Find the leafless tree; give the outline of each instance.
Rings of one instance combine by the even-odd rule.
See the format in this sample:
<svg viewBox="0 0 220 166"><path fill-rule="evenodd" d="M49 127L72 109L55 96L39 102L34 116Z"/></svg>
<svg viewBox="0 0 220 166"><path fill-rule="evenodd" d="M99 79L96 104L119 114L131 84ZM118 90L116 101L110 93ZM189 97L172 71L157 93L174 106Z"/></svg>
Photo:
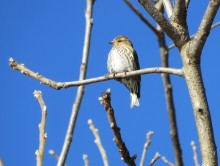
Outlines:
<svg viewBox="0 0 220 166"><path fill-rule="evenodd" d="M10 58L9 63L12 68L16 70L20 70L25 75L32 77L49 86L56 89L67 88L75 86L78 86L76 98L73 107L62 151L59 157L57 166L61 166L64 165L67 157L73 135L78 112L79 111L84 92L84 85L108 80L112 79L128 77L138 75L156 73L162 73L162 77L164 85L168 114L170 122L170 132L173 145L176 166L180 166L184 165L176 124L175 109L173 100L172 87L169 74L174 74L183 77L186 82L191 99L199 140L203 166L214 166L218 165L218 159L216 146L213 131L212 122L203 82L200 63L201 59L202 51L211 30L211 29L220 24L213 25L213 21L219 8L220 0L210 0L199 27L197 31L194 35L190 36L186 19L188 6L190 2L183 0L176 0L174 5L171 4L170 0L161 0L152 2L149 0L137 0L158 24L155 28L151 22L144 17L141 12L128 1L130 0L123 0L152 31L158 40L158 44L160 48L162 67L148 68L131 72L114 74L93 78L85 80L90 44L91 32L93 23L92 19L92 15L94 0L87 0L87 7L85 12L86 20L86 25L85 36L80 74L78 81L68 82L57 82L47 78L29 69L23 65ZM113 109L110 103L110 92L104 92L100 100L104 106L107 113L112 130L115 136L116 143L123 159L128 165L135 165L135 161L136 155L130 157L129 152L124 143L118 127L117 128L116 120ZM169 52L173 47L177 47L183 63L183 67L179 69L169 68L168 60ZM174 44L168 47L165 40L165 34L172 40ZM152 160L151 165L161 156L157 153L156 157ZM168 20L164 15L164 9L168 17ZM86 162L88 165L88 160L86 157Z"/></svg>

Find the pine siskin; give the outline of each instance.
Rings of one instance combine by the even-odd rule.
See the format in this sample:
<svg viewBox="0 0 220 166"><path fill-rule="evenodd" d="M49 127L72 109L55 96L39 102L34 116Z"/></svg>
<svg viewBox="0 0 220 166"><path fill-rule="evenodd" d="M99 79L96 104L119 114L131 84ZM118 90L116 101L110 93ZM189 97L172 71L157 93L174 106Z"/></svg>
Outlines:
<svg viewBox="0 0 220 166"><path fill-rule="evenodd" d="M138 57L136 51L135 51L131 42L126 36L118 36L111 42L109 43L113 45L113 46L109 53L108 58L107 64L108 66L108 71L111 73L127 72L131 71L138 70L140 69ZM140 88L141 76L139 75L140 76L129 77L120 79L116 79L119 81L123 84L129 89L131 98L131 103L130 105L132 109L134 105L139 106L139 102L138 98L140 98Z"/></svg>

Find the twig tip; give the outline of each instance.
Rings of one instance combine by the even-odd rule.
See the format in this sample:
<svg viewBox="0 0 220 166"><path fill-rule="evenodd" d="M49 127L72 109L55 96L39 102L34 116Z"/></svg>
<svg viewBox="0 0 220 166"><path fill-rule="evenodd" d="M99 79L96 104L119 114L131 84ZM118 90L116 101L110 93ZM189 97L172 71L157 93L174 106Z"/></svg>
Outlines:
<svg viewBox="0 0 220 166"><path fill-rule="evenodd" d="M39 150L36 150L35 153L36 157L39 153Z"/></svg>
<svg viewBox="0 0 220 166"><path fill-rule="evenodd" d="M48 153L52 155L56 154L55 153L53 150L49 150Z"/></svg>
<svg viewBox="0 0 220 166"><path fill-rule="evenodd" d="M193 141L191 141L191 146L194 146L195 144L195 142Z"/></svg>
<svg viewBox="0 0 220 166"><path fill-rule="evenodd" d="M11 56L9 59L9 62L13 62L14 60Z"/></svg>
<svg viewBox="0 0 220 166"><path fill-rule="evenodd" d="M87 154L83 154L83 159L89 158L88 157L88 155Z"/></svg>
<svg viewBox="0 0 220 166"><path fill-rule="evenodd" d="M34 92L33 93L35 98L38 99L42 94L43 93L39 90L34 90Z"/></svg>
<svg viewBox="0 0 220 166"><path fill-rule="evenodd" d="M89 119L88 122L89 126L90 125L93 123L92 119Z"/></svg>

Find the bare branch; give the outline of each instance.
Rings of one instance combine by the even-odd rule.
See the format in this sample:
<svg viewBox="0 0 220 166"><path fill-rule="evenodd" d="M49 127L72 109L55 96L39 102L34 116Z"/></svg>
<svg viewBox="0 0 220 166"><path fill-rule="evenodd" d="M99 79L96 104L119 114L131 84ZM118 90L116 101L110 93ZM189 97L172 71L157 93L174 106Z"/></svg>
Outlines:
<svg viewBox="0 0 220 166"><path fill-rule="evenodd" d="M220 25L220 21L216 23L211 26L211 29L213 29Z"/></svg>
<svg viewBox="0 0 220 166"><path fill-rule="evenodd" d="M170 79L170 76L167 74L163 73L162 76L165 94L166 101L168 114L169 120L170 130L170 134L172 141L175 158L176 166L183 166L182 151L180 145L180 143L178 133L176 118L174 101L173 100L173 91ZM168 59L169 55L168 49L165 40L165 35L163 31L159 25L158 25L157 29L160 35L158 36L158 40L160 48L160 53L162 65L164 67L169 67L169 63Z"/></svg>
<svg viewBox="0 0 220 166"><path fill-rule="evenodd" d="M191 141L191 145L193 150L194 156L193 157L195 165L196 166L200 166L198 161L198 157L196 149L196 146L194 141Z"/></svg>
<svg viewBox="0 0 220 166"><path fill-rule="evenodd" d="M137 14L137 16L151 29L156 35L157 33L157 31L155 27L142 15L138 9L133 6L129 0L124 0L124 1L130 8L133 12Z"/></svg>
<svg viewBox="0 0 220 166"><path fill-rule="evenodd" d="M49 150L48 153L51 154L57 161L59 158L59 157L53 150Z"/></svg>
<svg viewBox="0 0 220 166"><path fill-rule="evenodd" d="M151 161L149 165L149 166L153 166L155 162L159 159L161 155L157 152Z"/></svg>
<svg viewBox="0 0 220 166"><path fill-rule="evenodd" d="M178 24L183 25L181 26L186 26L186 4L185 0L176 0L175 3L173 11L172 20L173 21Z"/></svg>
<svg viewBox="0 0 220 166"><path fill-rule="evenodd" d="M40 133L39 138L39 148L36 152L37 166L41 166L43 165L43 161L45 145L46 141L47 135L45 132L46 118L47 113L47 109L42 97L42 92L40 91L36 91L35 89L34 94L34 96L38 101L40 105L42 112L42 116L41 121L39 125L39 129Z"/></svg>
<svg viewBox="0 0 220 166"><path fill-rule="evenodd" d="M63 166L67 157L68 152L71 144L74 130L76 121L81 103L84 92L84 86L79 86L77 92L76 96L72 109L72 111L68 127L65 139L61 153L58 161L57 166ZM84 80L86 76L87 66L90 47L91 32L93 23L92 19L92 15L94 0L87 0L87 5L85 13L86 23L85 34L83 51L81 68L80 69L80 74L79 78L80 80Z"/></svg>
<svg viewBox="0 0 220 166"><path fill-rule="evenodd" d="M184 74L182 70L182 69L167 68L159 67L151 68L147 68L130 72L113 74L109 74L107 75L89 79L77 81L69 82L57 82L49 79L39 74L32 71L26 67L22 64L17 63L16 61L11 58L10 58L9 62L11 67L15 70L17 70L21 71L21 73L36 79L40 81L41 83L49 86L53 88L58 90L63 88L67 88L75 86L79 86L93 83L105 81L118 78L124 78L133 76L138 75L146 74L159 73L175 74L176 75L183 76L184 78Z"/></svg>
<svg viewBox="0 0 220 166"><path fill-rule="evenodd" d="M220 5L220 0L210 0L208 6L201 22L197 32L195 35L193 42L192 40L193 47L190 48L194 48L193 49L189 51L194 52L194 54L198 52L199 54L197 55L201 55L201 52L208 37L211 29L211 26L218 10Z"/></svg>
<svg viewBox="0 0 220 166"><path fill-rule="evenodd" d="M0 156L0 166L4 166L5 165L3 160Z"/></svg>
<svg viewBox="0 0 220 166"><path fill-rule="evenodd" d="M145 9L153 18L162 28L167 34L174 42L177 46L182 45L185 40L182 39L180 33L179 35L179 31L166 20L162 13L151 4L150 0L138 0Z"/></svg>
<svg viewBox="0 0 220 166"><path fill-rule="evenodd" d="M163 156L162 159L164 162L165 163L169 166L176 166L174 164L167 160L165 156Z"/></svg>
<svg viewBox="0 0 220 166"><path fill-rule="evenodd" d="M211 26L211 29L213 29L219 26L220 25L220 21L216 23ZM172 50L170 49L175 48L175 44L170 44L172 45L168 46L168 50ZM190 39L193 39L195 37L196 33L192 35L191 34Z"/></svg>
<svg viewBox="0 0 220 166"><path fill-rule="evenodd" d="M83 156L83 161L84 159L85 166L89 166L88 156L85 154Z"/></svg>
<svg viewBox="0 0 220 166"><path fill-rule="evenodd" d="M148 149L149 145L150 147L151 141L150 139L153 134L153 131L149 131L146 135L146 144L145 142L144 146L141 159L140 162L139 166L140 164L140 166L144 166L144 162L146 157L146 153Z"/></svg>
<svg viewBox="0 0 220 166"><path fill-rule="evenodd" d="M59 160L59 156L56 154L54 150L49 150L48 153L52 155L57 161ZM67 166L65 162L64 166Z"/></svg>
<svg viewBox="0 0 220 166"><path fill-rule="evenodd" d="M95 137L95 142L98 147L99 150L101 154L104 165L104 166L108 166L108 160L105 150L102 145L101 140L99 136L98 129L96 129L92 120L90 118L88 121L89 126L90 124L90 129L93 133Z"/></svg>
<svg viewBox="0 0 220 166"><path fill-rule="evenodd" d="M137 156L135 155L131 157L130 158L130 154L125 144L122 139L120 131L120 129L117 125L116 120L114 116L114 111L110 103L111 99L110 95L111 97L110 89L106 90L108 91L102 93L102 97L99 97L99 101L104 105L104 109L106 110L108 118L112 131L114 135L114 139L113 139L116 143L121 156L123 161L128 165L130 166L134 166L136 165L134 161L135 160Z"/></svg>
<svg viewBox="0 0 220 166"><path fill-rule="evenodd" d="M168 18L170 18L172 16L173 8L170 0L162 0L163 2L164 7L166 11Z"/></svg>

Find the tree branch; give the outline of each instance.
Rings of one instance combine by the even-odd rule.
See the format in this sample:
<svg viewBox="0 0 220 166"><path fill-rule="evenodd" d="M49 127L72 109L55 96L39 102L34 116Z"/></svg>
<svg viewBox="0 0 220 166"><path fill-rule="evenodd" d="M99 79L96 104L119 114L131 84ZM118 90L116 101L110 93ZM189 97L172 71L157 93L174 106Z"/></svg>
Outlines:
<svg viewBox="0 0 220 166"><path fill-rule="evenodd" d="M190 53L191 50L193 46L190 42L181 49L181 55L184 65L183 69L184 69L185 78L189 92L191 101L192 103L195 120L199 139L202 158L202 165L205 166L216 166L218 162L217 150L216 147L211 117L210 113L204 85L202 77L201 69L200 64L200 55L196 54L195 53L195 52Z"/></svg>
<svg viewBox="0 0 220 166"><path fill-rule="evenodd" d="M170 134L173 146L174 153L176 166L183 166L182 151L180 145L180 143L178 133L176 118L175 109L173 98L173 91L170 79L170 76L167 74L163 73L162 76L165 93L166 102L167 106L168 115L169 119L170 130ZM158 41L160 49L160 53L162 65L164 67L169 67L168 57L169 55L168 49L165 40L165 35L163 31L159 25L158 24L158 28L157 28L160 35L158 37Z"/></svg>
<svg viewBox="0 0 220 166"><path fill-rule="evenodd" d="M57 161L59 160L59 156L56 154L54 150L49 150L48 153L54 157ZM65 163L64 166L67 166Z"/></svg>
<svg viewBox="0 0 220 166"><path fill-rule="evenodd" d="M211 25L214 19L220 4L220 0L210 0L209 4L199 27L198 31L195 36L193 40L186 43L183 47L179 48L181 56L183 63L183 68L187 85L189 92L193 108L195 120L197 128L199 140L202 159L202 166L216 166L218 163L218 158L216 145L214 135L211 117L205 89L201 71L201 67L200 63L202 50L209 34L210 33Z"/></svg>
<svg viewBox="0 0 220 166"><path fill-rule="evenodd" d="M211 29L211 26L213 22L220 5L220 0L210 0L208 6L201 22L197 32L194 37L194 40L192 42L193 47L190 48L194 48L190 51L196 54L201 55L201 52L208 37Z"/></svg>
<svg viewBox="0 0 220 166"><path fill-rule="evenodd" d="M164 7L166 11L168 18L170 18L172 16L173 8L170 0L162 0L163 2Z"/></svg>
<svg viewBox="0 0 220 166"><path fill-rule="evenodd" d="M211 29L213 29L219 26L220 25L220 21L216 23L211 26ZM170 50L176 47L175 44L170 44L172 45L168 46L168 50ZM196 33L192 35L191 34L190 39L193 39L195 37Z"/></svg>
<svg viewBox="0 0 220 166"><path fill-rule="evenodd" d="M173 99L172 88L169 75L165 73L162 74L162 75L164 86L166 99L167 105L167 109L169 117L170 127L170 133L172 140L175 157L176 163L177 166L182 166L183 164L182 157L182 153L179 141L177 126L176 121L175 109ZM162 64L163 67L167 67L169 66L168 61L168 49L165 42L165 36L163 31L161 27L158 24L156 31L158 33L155 33L158 39L158 41L160 48L160 52ZM172 6L170 2L170 0L167 0L163 1L164 5L168 5L169 9L170 15L172 14ZM160 4L161 1L160 1L154 6L162 13L163 13L163 4ZM143 165L143 162L139 163ZM136 11L135 13L138 15L138 14ZM143 154L142 157L143 159ZM170 4L170 8L169 6Z"/></svg>
<svg viewBox="0 0 220 166"><path fill-rule="evenodd" d="M137 16L151 29L156 35L157 33L157 29L143 16L138 9L133 6L129 0L124 0L124 1L130 8L133 12L137 14Z"/></svg>
<svg viewBox="0 0 220 166"><path fill-rule="evenodd" d="M165 156L163 156L162 159L164 162L165 163L170 166L176 166L174 164L167 160Z"/></svg>
<svg viewBox="0 0 220 166"><path fill-rule="evenodd" d="M182 39L180 33L179 35L179 31L166 20L162 13L155 8L151 3L149 0L138 0L145 9L153 18L162 28L170 38L174 41L175 45L180 46L178 45L182 45L185 40Z"/></svg>
<svg viewBox="0 0 220 166"><path fill-rule="evenodd" d="M85 166L89 166L88 156L85 154L84 153L83 158Z"/></svg>
<svg viewBox="0 0 220 166"><path fill-rule="evenodd" d="M95 137L95 142L98 147L99 150L101 154L104 165L104 166L108 166L108 160L105 150L102 145L100 137L98 131L98 129L96 129L92 120L90 119L89 118L88 123L90 127L91 132L92 131Z"/></svg>
<svg viewBox="0 0 220 166"><path fill-rule="evenodd" d="M172 20L173 21L176 23L180 24L181 26L185 26L186 22L186 4L185 0L176 0L175 3L173 11Z"/></svg>
<svg viewBox="0 0 220 166"><path fill-rule="evenodd" d="M107 75L89 79L76 81L68 82L57 82L47 78L42 75L41 75L38 73L36 73L26 67L22 64L17 63L16 61L11 58L10 57L9 64L14 70L18 70L22 72L21 73L31 77L40 81L41 84L44 84L49 86L55 89L59 90L63 88L69 88L69 87L85 85L93 83L105 81L114 79L119 78L124 78L133 76L138 75L148 74L157 73L164 73L178 75L184 77L184 73L183 73L182 69L169 68L159 67L151 68L147 68L130 72L113 74L109 74Z"/></svg>
<svg viewBox="0 0 220 166"><path fill-rule="evenodd" d="M51 155L58 161L59 157L53 150L50 150L47 152Z"/></svg>
<svg viewBox="0 0 220 166"><path fill-rule="evenodd" d="M73 134L75 127L76 122L79 110L84 92L84 86L79 86L77 92L76 96L72 109L72 111L68 127L65 139L61 153L58 161L57 166L63 166L67 157L68 152L72 141ZM91 32L93 23L92 19L92 15L94 0L87 0L87 5L85 13L86 23L85 35L84 42L83 53L82 58L82 62L81 66L79 79L82 80L84 80L86 76L87 66L88 62L88 58L90 47Z"/></svg>
<svg viewBox="0 0 220 166"><path fill-rule="evenodd" d="M191 145L193 150L193 155L194 153L193 157L195 165L196 166L200 166L198 161L198 157L196 149L196 146L194 141L191 141Z"/></svg>
<svg viewBox="0 0 220 166"><path fill-rule="evenodd" d="M149 165L149 166L153 166L155 162L159 159L161 155L157 152L151 161Z"/></svg>
<svg viewBox="0 0 220 166"><path fill-rule="evenodd" d="M130 158L130 154L125 144L122 139L120 131L120 129L117 125L116 120L114 115L114 111L110 103L111 99L110 95L111 97L110 89L106 90L108 91L102 93L102 97L99 97L99 101L104 105L104 109L106 110L108 117L109 122L113 133L114 135L114 139L113 139L116 143L121 156L123 161L128 165L130 166L134 166L136 165L134 161L135 160L137 156L135 155L131 157Z"/></svg>
<svg viewBox="0 0 220 166"><path fill-rule="evenodd" d="M140 164L140 166L144 166L144 162L146 157L146 153L151 143L151 140L150 139L153 134L153 131L149 131L146 136L146 144L145 142L144 146L141 159L140 162L139 166Z"/></svg>
<svg viewBox="0 0 220 166"><path fill-rule="evenodd" d="M40 91L36 91L35 89L34 94L34 96L38 101L40 105L42 112L42 116L41 121L39 125L39 132L40 130L39 139L39 148L36 152L35 155L36 153L37 161L37 166L41 166L43 165L43 161L45 145L46 141L47 135L45 132L46 118L47 113L47 109L42 97L42 92Z"/></svg>
<svg viewBox="0 0 220 166"><path fill-rule="evenodd" d="M5 166L3 159L0 157L0 166Z"/></svg>

